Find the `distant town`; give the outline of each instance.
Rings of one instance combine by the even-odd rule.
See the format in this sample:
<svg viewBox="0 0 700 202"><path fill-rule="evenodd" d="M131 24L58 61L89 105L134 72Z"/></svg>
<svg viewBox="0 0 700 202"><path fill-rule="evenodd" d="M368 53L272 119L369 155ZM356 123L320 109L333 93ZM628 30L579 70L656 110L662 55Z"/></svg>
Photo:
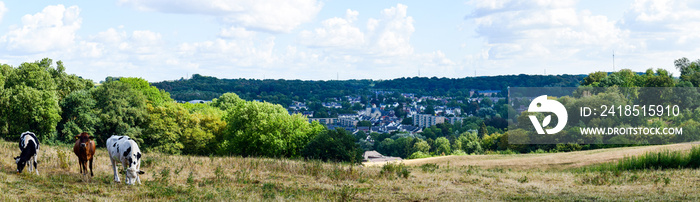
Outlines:
<svg viewBox="0 0 700 202"><path fill-rule="evenodd" d="M355 134L361 131L366 134L375 133L386 133L399 132L413 134L421 133L424 128L443 123L455 124L466 117L495 115L496 109L494 109L496 103L504 103L506 98L500 90L470 90L468 99L457 99L452 97L438 96L417 96L412 93L399 93L407 101L403 103L396 102L362 103L362 96L346 96L333 99L329 102L322 102L321 106L328 110L340 110L353 113L344 113L328 117L314 117L315 112L309 107L310 103L299 101L294 101L287 108L289 114L301 114L308 118L308 122L317 122L324 125L328 128L342 128ZM396 94L392 91L374 91L375 96ZM212 100L190 100L189 103L208 103ZM479 107L474 110L463 110L472 103ZM463 107L452 105L448 103L458 103ZM397 112L402 113L398 116Z"/></svg>

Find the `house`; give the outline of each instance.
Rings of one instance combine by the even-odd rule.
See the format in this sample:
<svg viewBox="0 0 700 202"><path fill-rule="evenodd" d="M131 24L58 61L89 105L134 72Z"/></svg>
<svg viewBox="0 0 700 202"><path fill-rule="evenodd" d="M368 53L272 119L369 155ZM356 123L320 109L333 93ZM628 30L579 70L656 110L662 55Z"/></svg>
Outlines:
<svg viewBox="0 0 700 202"><path fill-rule="evenodd" d="M312 118L313 116L314 111L305 111L301 113L303 114L302 115L307 117Z"/></svg>
<svg viewBox="0 0 700 202"><path fill-rule="evenodd" d="M327 125L332 125L338 123L338 118L310 118L308 119L309 123L311 123L315 121L319 122L320 124Z"/></svg>
<svg viewBox="0 0 700 202"><path fill-rule="evenodd" d="M342 105L336 102L331 102L329 103L322 103L322 106L326 108L333 108L338 109L342 108Z"/></svg>
<svg viewBox="0 0 700 202"><path fill-rule="evenodd" d="M348 127L352 127L356 126L359 121L359 115L338 115L338 124L342 126Z"/></svg>
<svg viewBox="0 0 700 202"><path fill-rule="evenodd" d="M188 101L188 103L196 104L205 103L209 103L213 101L210 100L192 100Z"/></svg>
<svg viewBox="0 0 700 202"><path fill-rule="evenodd" d="M298 102L294 102L293 104L289 106L290 109L298 111L303 109L304 110L308 110L308 108L304 103Z"/></svg>
<svg viewBox="0 0 700 202"><path fill-rule="evenodd" d="M400 125L399 127L399 131L403 132L407 132L411 134L414 134L422 132L422 128L414 126L408 125Z"/></svg>
<svg viewBox="0 0 700 202"><path fill-rule="evenodd" d="M374 151L366 151L363 155L363 162L384 162L399 161L403 159L399 157L395 157L385 156L376 151L372 150Z"/></svg>
<svg viewBox="0 0 700 202"><path fill-rule="evenodd" d="M414 115L413 116L413 125L417 126L421 128L429 127L440 123L444 123L446 119L445 118L444 116L435 116L427 114L416 114Z"/></svg>
<svg viewBox="0 0 700 202"><path fill-rule="evenodd" d="M500 91L502 90L472 90L474 89L470 90L470 97L472 97L476 92L479 95L484 95L482 96L489 97L494 96L502 92Z"/></svg>

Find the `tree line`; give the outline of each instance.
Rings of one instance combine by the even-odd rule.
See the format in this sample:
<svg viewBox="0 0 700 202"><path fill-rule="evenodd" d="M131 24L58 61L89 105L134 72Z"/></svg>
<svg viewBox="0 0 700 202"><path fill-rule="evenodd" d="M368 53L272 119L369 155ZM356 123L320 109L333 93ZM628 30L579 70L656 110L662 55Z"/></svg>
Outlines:
<svg viewBox="0 0 700 202"><path fill-rule="evenodd" d="M343 154L331 155L318 153L328 151L326 142L352 136L346 131L330 131L318 123L309 123L306 118L298 114L290 115L282 105L265 102L249 101L239 98L235 93L224 93L209 104L175 103L168 92L151 85L148 81L140 78L118 78L110 77L97 86L90 80L67 74L61 61L56 62L54 67L52 60L47 58L39 61L24 63L17 67L0 64L0 137L9 141L16 141L23 131L34 131L43 144L69 144L74 142L74 136L82 132L93 134L99 147L105 147L104 143L111 135L124 135L133 138L148 152L160 152L170 154L255 156L296 158L304 157L338 161L360 162L362 152L354 142L339 141L331 148Z"/></svg>
<svg viewBox="0 0 700 202"><path fill-rule="evenodd" d="M170 93L174 99L185 101L200 99L205 100L210 100L228 92L232 92L247 100L263 100L269 102L288 106L294 101L324 101L328 99L340 98L348 95L376 97L374 90L382 90L405 93L413 93L419 96L434 96L469 97L470 89L485 90L501 90L505 93L508 86L537 87L576 87L586 75L517 75L452 78L423 77L401 78L386 80L362 80L326 81L276 80L269 79L265 80L251 79L223 79L195 74L189 79L182 79L171 81L154 82L153 85Z"/></svg>

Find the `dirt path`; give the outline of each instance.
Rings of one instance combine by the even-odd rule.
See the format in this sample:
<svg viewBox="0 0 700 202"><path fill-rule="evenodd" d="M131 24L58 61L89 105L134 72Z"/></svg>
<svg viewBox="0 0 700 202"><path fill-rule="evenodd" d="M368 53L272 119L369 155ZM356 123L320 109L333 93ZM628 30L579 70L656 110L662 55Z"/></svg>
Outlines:
<svg viewBox="0 0 700 202"><path fill-rule="evenodd" d="M408 165L420 165L428 163L434 163L439 165L462 166L472 165L486 168L497 167L517 169L532 169L541 168L541 169L578 167L593 164L612 161L620 159L626 156L634 156L643 154L647 152L667 150L689 150L694 146L700 145L700 141L699 142L683 143L677 144L631 147L602 149L561 153L533 154L505 155L475 155L453 156L446 156L406 160L398 161ZM385 162L380 162L376 163L365 163L366 166L381 165L387 164Z"/></svg>

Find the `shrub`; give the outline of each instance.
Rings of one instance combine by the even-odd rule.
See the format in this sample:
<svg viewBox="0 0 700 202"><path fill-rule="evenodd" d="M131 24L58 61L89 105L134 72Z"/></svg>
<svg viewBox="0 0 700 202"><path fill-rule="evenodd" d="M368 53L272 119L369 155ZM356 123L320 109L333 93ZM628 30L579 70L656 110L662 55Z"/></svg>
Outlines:
<svg viewBox="0 0 700 202"><path fill-rule="evenodd" d="M584 168L584 170L611 171L637 170L654 169L669 169L692 168L696 169L700 167L700 147L694 147L689 151L667 151L669 150L658 152L648 152L640 156L634 156L626 157L616 162L606 163L593 166L589 168Z"/></svg>
<svg viewBox="0 0 700 202"><path fill-rule="evenodd" d="M424 164L419 167L421 168L423 172L431 172L431 173L438 169L440 167L437 164L433 163L426 163L428 164Z"/></svg>
<svg viewBox="0 0 700 202"><path fill-rule="evenodd" d="M383 166L381 171L380 172L380 176L389 177L391 177L393 173L395 173L397 177L409 178L410 174L410 170L409 172L407 165L406 167L403 163L399 164L389 163Z"/></svg>
<svg viewBox="0 0 700 202"><path fill-rule="evenodd" d="M223 134L223 141L221 141L218 153L222 155L227 155L232 154L245 156L290 157L300 157L302 149L306 146L313 137L322 132L325 128L317 122L309 123L307 118L299 114L290 115L284 107L266 102L247 101L234 108L228 109L226 117L226 129Z"/></svg>
<svg viewBox="0 0 700 202"><path fill-rule="evenodd" d="M459 150L454 150L452 153L452 155L467 155L467 153L463 152L465 151Z"/></svg>
<svg viewBox="0 0 700 202"><path fill-rule="evenodd" d="M343 129L339 128L335 130L328 130L318 135L311 140L302 151L302 156L308 159L317 159L325 161L361 163L363 150L359 148L359 145L355 143L354 137Z"/></svg>
<svg viewBox="0 0 700 202"><path fill-rule="evenodd" d="M432 156L426 153L420 152L422 151L418 151L416 152L415 152L408 157L408 159L412 159L427 158Z"/></svg>
<svg viewBox="0 0 700 202"><path fill-rule="evenodd" d="M64 151L59 149L58 151L57 149L57 154L59 161L59 167L62 169L69 169L68 163L67 163L69 160L67 156L67 152Z"/></svg>

